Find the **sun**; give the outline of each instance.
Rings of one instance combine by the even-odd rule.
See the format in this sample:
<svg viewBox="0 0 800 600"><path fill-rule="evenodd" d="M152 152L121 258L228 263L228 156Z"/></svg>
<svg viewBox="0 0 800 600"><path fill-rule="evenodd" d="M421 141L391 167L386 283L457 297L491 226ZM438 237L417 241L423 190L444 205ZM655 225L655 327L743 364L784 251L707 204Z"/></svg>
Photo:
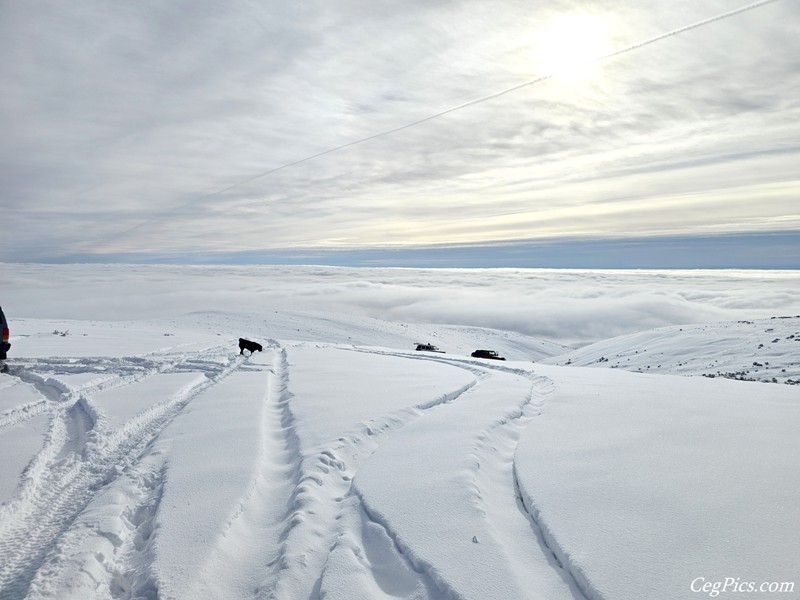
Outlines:
<svg viewBox="0 0 800 600"><path fill-rule="evenodd" d="M599 59L612 51L608 26L601 17L585 15L562 15L545 24L536 34L534 48L536 61L544 70L544 74L556 77L567 83L576 84L587 81L597 72Z"/></svg>

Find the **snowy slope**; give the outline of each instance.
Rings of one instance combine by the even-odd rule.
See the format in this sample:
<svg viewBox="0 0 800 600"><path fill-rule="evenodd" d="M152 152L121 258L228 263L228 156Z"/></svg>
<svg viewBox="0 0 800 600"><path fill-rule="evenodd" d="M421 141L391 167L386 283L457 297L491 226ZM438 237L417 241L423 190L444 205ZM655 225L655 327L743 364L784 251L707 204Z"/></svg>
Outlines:
<svg viewBox="0 0 800 600"><path fill-rule="evenodd" d="M97 600L111 598L208 599L384 599L444 600L696 598L720 591L738 598L771 597L748 586L785 586L780 598L800 598L797 570L800 481L800 387L697 377L709 364L722 371L757 361L770 363L769 377L796 379L795 318L669 327L611 339L575 351L517 333L466 326L384 321L353 313L295 311L269 307L256 311L193 311L190 305L183 316L101 321L27 318L13 320L10 371L0 382L0 599ZM510 359L504 362L472 359L468 353L479 347L495 348ZM264 350L251 356L238 354L239 335L262 342ZM444 353L415 352L415 342L434 342ZM657 359L661 373L635 373Z"/></svg>
<svg viewBox="0 0 800 600"><path fill-rule="evenodd" d="M179 327L238 336L243 331L250 335L293 341L316 342L414 349L418 343L431 343L446 353L467 355L477 348L489 347L512 360L540 360L561 354L571 349L564 345L511 331L477 327L429 323L392 322L353 314L269 310L250 314L240 314L228 311L197 313L164 322Z"/></svg>
<svg viewBox="0 0 800 600"><path fill-rule="evenodd" d="M598 369L542 367L538 371L553 381L554 391L542 414L527 427L517 448L515 467L524 500L546 533L547 542L590 598L638 599L643 598L681 599L693 596L691 588L732 578L748 584L797 581L800 540L797 534L799 477L797 438L788 432L800 423L800 395L795 387L747 382L639 374ZM799 597L800 586L793 593L776 597ZM735 593L735 598L759 596Z"/></svg>
<svg viewBox="0 0 800 600"><path fill-rule="evenodd" d="M548 364L618 368L636 372L681 374L795 385L800 384L800 316L782 316L764 319L717 322L666 327L612 338L542 361Z"/></svg>
<svg viewBox="0 0 800 600"><path fill-rule="evenodd" d="M523 597L531 587L571 598L575 587L540 547L535 528L516 504L510 457L523 414L533 409L540 379L527 370L514 370L459 355L334 343L348 319L319 332L320 342L263 340L266 350L253 356L239 356L235 341L204 329L165 328L163 324L21 321L13 348L33 355L10 361L11 374L0 376L6 401L1 439L29 441L2 470L4 501L0 515L0 582L9 598L103 598L110 597L211 598L289 597L381 597L376 590L407 590L411 597ZM454 343L487 342L486 330L449 331ZM481 455L498 470L483 483L474 462ZM383 341L394 325L367 321L374 329L373 341ZM491 455L490 436L511 444L502 458ZM358 562L362 580L356 587L350 575ZM304 330L322 327L316 317L305 323ZM411 498L423 503L426 512L414 510ZM485 570L475 571L474 560L486 562ZM234 327L235 317L215 321ZM518 539L521 528L533 543ZM452 560L460 547L466 558ZM443 443L451 452L438 457ZM238 329L253 327L245 318Z"/></svg>

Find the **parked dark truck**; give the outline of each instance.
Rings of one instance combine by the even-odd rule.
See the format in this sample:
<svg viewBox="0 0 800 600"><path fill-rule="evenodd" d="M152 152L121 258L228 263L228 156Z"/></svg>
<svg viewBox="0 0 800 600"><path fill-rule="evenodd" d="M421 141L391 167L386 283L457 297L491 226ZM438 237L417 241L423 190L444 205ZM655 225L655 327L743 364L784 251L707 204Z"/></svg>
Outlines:
<svg viewBox="0 0 800 600"><path fill-rule="evenodd" d="M2 337L0 340L0 361L5 361L7 357L7 352L10 348L9 338L10 334L7 321L0 306L0 331L2 331ZM0 366L0 370L5 371L6 367L4 362Z"/></svg>
<svg viewBox="0 0 800 600"><path fill-rule="evenodd" d="M491 359L496 360L503 360L501 361L507 360L503 357L499 356L497 352L492 350L475 350L471 355L472 357L479 358Z"/></svg>

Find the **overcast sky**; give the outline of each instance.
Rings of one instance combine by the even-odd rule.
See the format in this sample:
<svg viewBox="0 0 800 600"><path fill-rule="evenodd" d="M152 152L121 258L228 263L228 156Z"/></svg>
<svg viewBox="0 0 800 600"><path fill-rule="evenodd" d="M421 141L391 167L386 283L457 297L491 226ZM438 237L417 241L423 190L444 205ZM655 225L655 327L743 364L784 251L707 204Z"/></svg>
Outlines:
<svg viewBox="0 0 800 600"><path fill-rule="evenodd" d="M780 0L647 44L592 65L579 57L603 55L748 5L748 0L586 0L406 1L148 0L2 0L0 12L0 262L157 257L181 261L200 255L222 260L247 255L405 248L555 243L587 239L698 236L796 231L800 226L800 3ZM276 168L411 123L551 73L554 77L413 126L269 173Z"/></svg>

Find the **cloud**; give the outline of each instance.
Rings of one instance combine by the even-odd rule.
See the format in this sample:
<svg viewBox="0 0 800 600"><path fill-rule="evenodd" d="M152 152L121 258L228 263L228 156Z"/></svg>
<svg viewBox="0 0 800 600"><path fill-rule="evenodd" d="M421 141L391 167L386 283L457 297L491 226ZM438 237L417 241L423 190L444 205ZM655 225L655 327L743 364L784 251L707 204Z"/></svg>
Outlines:
<svg viewBox="0 0 800 600"><path fill-rule="evenodd" d="M9 59L0 66L0 177L10 224L0 241L0 258L24 261L76 253L234 251L332 245L371 246L380 243L438 243L583 235L594 237L630 232L750 231L758 218L782 219L782 228L800 224L794 209L800 106L796 93L800 44L792 26L798 15L795 3L778 2L636 50L603 63L598 76L580 87L552 80L251 181L222 193L217 192L285 164L396 127L541 75L545 58L536 54L537 42L553 17L579 11L604 19L614 47L623 47L733 8L725 0L688 5L678 12L665 2L553 2L544 7L514 2L416 2L400 9L357 2L331 3L169 2L104 3L99 0L7 2L0 9L0 52ZM763 182L779 188L768 203L730 202L747 194L759 198ZM597 216L596 205L627 198L632 204L606 217ZM695 217L684 222L685 206L669 205L669 194L690 196ZM570 228L586 207L583 226Z"/></svg>
<svg viewBox="0 0 800 600"><path fill-rule="evenodd" d="M405 322L468 325L510 330L566 344L582 344L613 336L666 325L800 314L800 273L789 271L606 271L498 269L403 269L311 267L201 267L113 265L17 265L0 263L0 276L4 282L3 306L8 316L70 319L131 320L175 317L195 312L248 312L256 315L275 310L339 313Z"/></svg>

